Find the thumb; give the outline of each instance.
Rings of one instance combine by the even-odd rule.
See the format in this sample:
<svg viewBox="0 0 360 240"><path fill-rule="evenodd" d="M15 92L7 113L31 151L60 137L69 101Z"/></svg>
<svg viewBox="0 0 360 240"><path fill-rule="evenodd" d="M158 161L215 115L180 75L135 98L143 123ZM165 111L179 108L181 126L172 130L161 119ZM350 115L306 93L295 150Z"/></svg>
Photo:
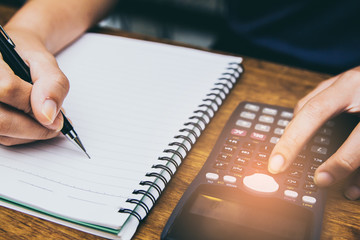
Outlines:
<svg viewBox="0 0 360 240"><path fill-rule="evenodd" d="M48 128L59 131L63 125L63 119L62 114L59 114L64 100L69 90L69 81L59 68L55 58L50 54L33 54L32 58L29 62L33 84L31 95L31 105L35 118L43 125Z"/></svg>

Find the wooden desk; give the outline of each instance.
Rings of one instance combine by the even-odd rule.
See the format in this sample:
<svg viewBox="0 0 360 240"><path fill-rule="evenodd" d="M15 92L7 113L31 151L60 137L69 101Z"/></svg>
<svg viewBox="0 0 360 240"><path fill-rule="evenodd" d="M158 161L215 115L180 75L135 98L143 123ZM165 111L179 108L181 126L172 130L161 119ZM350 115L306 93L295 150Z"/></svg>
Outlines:
<svg viewBox="0 0 360 240"><path fill-rule="evenodd" d="M147 218L143 221L133 239L159 239L162 230L169 216L186 189L203 165L224 125L238 103L245 100L256 101L285 106L293 107L298 100L328 76L323 74L315 73L245 57L244 65L245 73L196 144L180 168ZM30 216L15 211L0 207L0 239L14 240L25 239L102 239L88 234ZM344 198L342 192L343 183L339 183L330 189L325 212L322 239L360 239L360 201L349 201ZM0 24L4 24L17 9L0 5Z"/></svg>

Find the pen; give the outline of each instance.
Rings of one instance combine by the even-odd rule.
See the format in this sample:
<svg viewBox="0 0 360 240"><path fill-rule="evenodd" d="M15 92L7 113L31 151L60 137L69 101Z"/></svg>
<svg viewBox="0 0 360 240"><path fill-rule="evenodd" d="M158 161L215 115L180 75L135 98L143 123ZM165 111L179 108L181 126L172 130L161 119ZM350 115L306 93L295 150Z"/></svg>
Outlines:
<svg viewBox="0 0 360 240"><path fill-rule="evenodd" d="M2 55L4 60L14 72L18 76L25 81L32 84L31 76L29 67L26 64L21 58L15 50L15 45L14 43L2 27L0 24L0 51ZM60 112L63 116L64 122L61 131L68 139L76 144L86 154L89 159L90 157L88 154L79 137L71 124L65 116L61 110Z"/></svg>

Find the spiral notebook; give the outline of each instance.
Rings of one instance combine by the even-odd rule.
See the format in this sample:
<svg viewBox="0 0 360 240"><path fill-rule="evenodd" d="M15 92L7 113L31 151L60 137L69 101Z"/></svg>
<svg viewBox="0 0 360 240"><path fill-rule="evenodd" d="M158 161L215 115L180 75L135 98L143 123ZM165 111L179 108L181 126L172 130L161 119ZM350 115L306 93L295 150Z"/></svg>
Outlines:
<svg viewBox="0 0 360 240"><path fill-rule="evenodd" d="M141 221L153 207L166 185L184 160L187 154L233 87L242 72L241 58L164 44L94 33L87 33L57 56L60 67L70 80L70 91L64 103L66 114L73 123L91 158L90 160L74 145L63 136L51 140L13 147L0 147L0 199L1 205L84 231L111 239L130 239Z"/></svg>

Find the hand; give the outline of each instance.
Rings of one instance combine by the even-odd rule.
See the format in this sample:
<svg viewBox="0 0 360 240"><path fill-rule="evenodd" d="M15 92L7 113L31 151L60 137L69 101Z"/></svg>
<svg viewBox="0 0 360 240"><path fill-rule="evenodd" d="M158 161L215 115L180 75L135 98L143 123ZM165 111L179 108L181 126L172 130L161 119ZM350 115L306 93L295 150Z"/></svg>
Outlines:
<svg viewBox="0 0 360 240"><path fill-rule="evenodd" d="M63 125L63 120L62 116L59 112L64 99L69 89L69 84L67 79L59 68L54 57L49 53L39 39L30 33L15 29L6 30L15 43L17 51L30 68L33 85L30 84L17 77L4 61L0 54L0 144L7 146L31 142L35 140L48 139L57 136Z"/></svg>
<svg viewBox="0 0 360 240"><path fill-rule="evenodd" d="M318 129L330 118L342 112L356 113L360 113L360 66L322 82L315 89L302 99L298 103L294 111L294 117L285 130L281 138L274 148L269 160L269 171L274 174L284 171L293 161L306 143ZM358 124L346 141L329 159L319 166L315 173L314 180L317 185L323 187L328 186L345 177L356 170L360 165L360 150L359 146L360 140L360 124ZM354 200L360 198L360 173L359 172L352 183L345 193L346 198Z"/></svg>

